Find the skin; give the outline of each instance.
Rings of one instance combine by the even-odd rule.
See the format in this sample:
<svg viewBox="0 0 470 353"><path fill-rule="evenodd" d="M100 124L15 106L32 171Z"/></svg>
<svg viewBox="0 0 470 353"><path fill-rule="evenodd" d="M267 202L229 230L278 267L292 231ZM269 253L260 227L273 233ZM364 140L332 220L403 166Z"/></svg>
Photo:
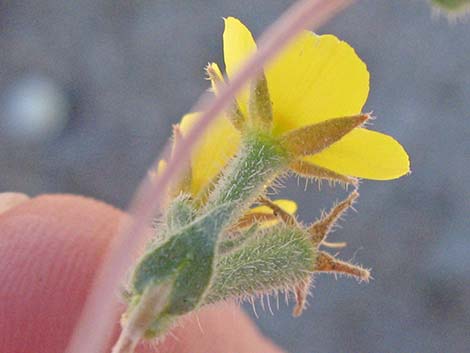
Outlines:
<svg viewBox="0 0 470 353"><path fill-rule="evenodd" d="M123 212L109 205L85 197L68 195L44 195L30 199L25 194L5 193L0 196L0 351L20 353L62 353L66 348L93 280L93 275L103 259L123 216ZM142 344L138 349L139 353L159 352L172 353L209 353L213 352L230 353L283 353L261 335L251 321L235 304L227 303L202 308L196 315L191 315L162 342ZM120 327L116 322L116 336Z"/></svg>

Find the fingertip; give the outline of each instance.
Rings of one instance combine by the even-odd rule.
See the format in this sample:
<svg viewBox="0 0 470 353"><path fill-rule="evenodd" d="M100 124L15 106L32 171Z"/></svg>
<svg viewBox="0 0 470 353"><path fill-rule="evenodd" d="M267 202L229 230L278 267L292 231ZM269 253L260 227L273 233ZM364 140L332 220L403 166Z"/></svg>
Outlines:
<svg viewBox="0 0 470 353"><path fill-rule="evenodd" d="M104 203L84 197L68 195L46 195L25 201L0 215L0 299L0 352L31 353L60 353L64 352L74 329L94 279L95 273L120 226L124 213ZM262 336L251 321L236 304L224 303L203 308L197 314L186 317L181 325L174 330L162 342L144 343L139 346L138 353L164 352L169 353L205 353L209 352L240 353L281 353L279 349ZM96 319L100 320L100 313L96 313Z"/></svg>
<svg viewBox="0 0 470 353"><path fill-rule="evenodd" d="M0 215L0 283L4 284L0 288L0 313L0 352L32 352L43 353L63 352L87 295L95 273L112 238L119 226L119 222L122 212L110 206L92 199L69 195L47 195L28 200Z"/></svg>
<svg viewBox="0 0 470 353"><path fill-rule="evenodd" d="M194 314L186 317L182 325L174 330L171 335L167 337L168 343L179 348L173 352L183 352L200 353L213 352L236 353L280 353L283 351L277 347L269 340L262 335L256 326L240 307L239 304L232 302L225 302L207 306ZM166 351L166 346L163 347L162 351Z"/></svg>

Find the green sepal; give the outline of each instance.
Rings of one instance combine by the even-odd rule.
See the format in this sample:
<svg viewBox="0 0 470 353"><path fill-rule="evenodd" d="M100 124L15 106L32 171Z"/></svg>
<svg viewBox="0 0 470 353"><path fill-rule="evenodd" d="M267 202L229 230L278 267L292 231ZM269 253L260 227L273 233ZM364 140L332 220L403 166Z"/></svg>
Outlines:
<svg viewBox="0 0 470 353"><path fill-rule="evenodd" d="M313 155L323 150L339 140L355 128L361 125L370 118L370 114L360 114L353 116L343 117L326 120L318 123L302 127L285 133L281 138L281 142L284 148L294 157L300 157L309 155Z"/></svg>
<svg viewBox="0 0 470 353"><path fill-rule="evenodd" d="M271 132L273 118L272 105L269 93L267 81L263 72L258 78L252 81L250 89L250 94L248 107L250 122L254 128L259 128L267 132Z"/></svg>
<svg viewBox="0 0 470 353"><path fill-rule="evenodd" d="M135 268L131 284L131 291L133 295L141 295L148 286L154 286L173 277L174 284L166 306L161 315L180 315L188 312L198 307L210 282L213 271L213 262L217 241L220 233L226 225L226 221L232 206L227 203L216 208L197 219L185 227L181 228L171 235L161 244L156 246L145 254Z"/></svg>
<svg viewBox="0 0 470 353"><path fill-rule="evenodd" d="M304 229L296 227L290 227L283 224L278 225L262 230L244 242L243 245L227 254L219 257L216 265L215 276L204 300L204 304L212 303L231 298L245 298L263 294L269 294L277 291L290 290L296 285L307 281L315 269L315 264L318 252L317 248L309 239Z"/></svg>
<svg viewBox="0 0 470 353"><path fill-rule="evenodd" d="M167 209L165 217L167 226L170 232L174 231L187 225L191 223L195 219L196 211L194 207L191 199L191 195L187 194L180 194L171 202Z"/></svg>

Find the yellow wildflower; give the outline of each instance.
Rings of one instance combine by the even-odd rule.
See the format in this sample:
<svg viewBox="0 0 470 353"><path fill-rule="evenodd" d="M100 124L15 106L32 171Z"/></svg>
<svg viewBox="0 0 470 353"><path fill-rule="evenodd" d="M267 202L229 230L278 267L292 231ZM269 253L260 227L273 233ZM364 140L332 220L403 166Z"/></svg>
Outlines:
<svg viewBox="0 0 470 353"><path fill-rule="evenodd" d="M272 106L272 134L278 137L290 131L339 117L352 116L360 113L366 101L369 90L369 74L364 63L350 46L333 35L317 35L311 32L305 31L264 70ZM409 172L409 162L408 155L400 144L390 136L363 128L355 128L339 140L314 155L303 156L291 164L291 168L301 174L326 178L348 176L379 180L385 180L397 178ZM214 121L191 156L191 190L194 195L204 188L221 170L238 149L240 141L240 132L227 117L223 116ZM256 50L256 44L249 30L237 19L230 17L225 20L225 30L223 36L224 59L228 78L233 77L248 56ZM249 86L237 98L236 108L242 116L248 116ZM181 123L181 130L184 136L197 120L196 114L189 114L184 117ZM221 75L217 65L211 63L209 67L215 75Z"/></svg>
<svg viewBox="0 0 470 353"><path fill-rule="evenodd" d="M193 151L190 160L191 164L190 177L183 176L178 184L174 185L176 194L182 191L189 192L195 196L206 187L213 178L218 175L227 162L236 152L240 142L240 135L237 133L233 134L233 127L227 118L218 119L210 126L209 130ZM248 226L254 223L261 223L263 227L271 226L278 223L277 218L269 207L265 206L257 206L247 211L245 215L239 221L236 227L241 227ZM186 114L180 125L175 125L173 129L173 148L178 143L197 121L197 113ZM289 214L294 215L297 209L297 204L290 200L279 199L272 202ZM214 147L212 138L210 134L213 130L220 134L227 134L227 138L224 145L219 148ZM166 160L160 160L156 173L151 173L154 178L166 168ZM190 185L183 185L188 182Z"/></svg>

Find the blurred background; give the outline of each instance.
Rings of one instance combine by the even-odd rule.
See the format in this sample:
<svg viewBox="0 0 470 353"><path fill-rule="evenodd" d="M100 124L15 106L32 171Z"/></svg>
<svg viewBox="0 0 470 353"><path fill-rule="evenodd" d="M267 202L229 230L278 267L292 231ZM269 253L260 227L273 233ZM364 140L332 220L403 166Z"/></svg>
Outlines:
<svg viewBox="0 0 470 353"><path fill-rule="evenodd" d="M444 18L435 18L425 0L377 1L361 1L322 28L319 33L333 33L350 43L367 64L371 73L371 92L365 110L375 113L374 129L393 135L407 148L412 160L412 174L392 182L363 181L356 213L350 212L330 239L347 241L350 245L339 253L339 257L372 268L374 280L369 285L323 275L317 277L309 308L300 319L290 317L291 307L282 303L273 316L256 303L257 322L263 331L289 352L463 352L470 350L470 22L451 24ZM34 195L45 193L76 193L97 198L124 209L139 182L169 136L171 128L207 88L202 67L210 60L222 63L221 36L224 16L238 16L258 35L293 2L285 0L232 1L102 0L61 1L57 0L0 1L0 191L18 191ZM296 199L300 206L299 217L306 222L312 221L335 200L346 195L345 189L310 186L308 192L294 180L288 180L280 195ZM250 315L255 316L251 306L246 306Z"/></svg>

